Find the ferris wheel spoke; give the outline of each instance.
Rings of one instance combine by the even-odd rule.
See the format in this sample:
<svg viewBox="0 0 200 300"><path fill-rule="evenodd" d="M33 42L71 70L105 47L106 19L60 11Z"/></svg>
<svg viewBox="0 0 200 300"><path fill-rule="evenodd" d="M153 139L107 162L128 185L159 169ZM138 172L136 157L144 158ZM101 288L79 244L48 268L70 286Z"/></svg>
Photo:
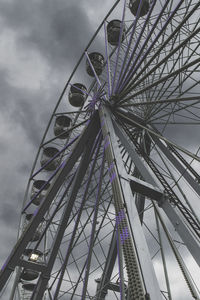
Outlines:
<svg viewBox="0 0 200 300"><path fill-rule="evenodd" d="M162 67L161 71L158 70L159 74L159 78L162 78L163 74L166 73L171 73L175 68L178 63L180 68L180 63L181 55L183 54L184 48L185 48L187 44L183 46L182 49L174 49L174 47L172 44L169 54L166 53L165 56L165 62L161 61L159 63L159 59L157 62L157 66L159 68L161 65ZM168 90L175 79L174 77L173 80L169 83L167 87L164 88L164 87L166 83L164 81L158 91L155 86L153 93L152 91L150 98L150 102L152 101L153 97L157 96L155 97L158 99L162 98ZM168 57L172 57L171 59L173 64L171 68L172 69L169 69L168 64L169 64ZM174 54L179 51L178 57L175 60L173 57ZM183 82L179 82L179 89L181 86L182 88ZM180 76L183 74L179 74L175 77L179 77L179 81L180 81ZM155 69L154 76L156 76L156 71ZM178 38L178 33L177 36ZM175 52L173 51L176 50ZM172 53L171 51L172 49Z"/></svg>
<svg viewBox="0 0 200 300"><path fill-rule="evenodd" d="M174 109L173 114L177 113L178 112L187 109L185 108L193 107L194 104L198 104L200 103L199 101L195 101L194 103L180 106L178 108ZM167 116L168 117L171 112L167 112L169 113L166 113L162 115L160 115L151 119L152 124L155 120L161 120L165 117ZM165 107L166 109L166 106L164 106L164 107L160 109L157 113L164 110Z"/></svg>
<svg viewBox="0 0 200 300"><path fill-rule="evenodd" d="M35 246L33 250L33 252L39 248L37 247L41 244L40 243L44 237L47 231L50 227L51 224L52 226L52 222L54 218L57 213L61 208L62 203L72 183L72 180L71 180L65 191L63 195L59 201L58 204L55 209L51 215L52 216L48 216L48 220L46 224L45 228L42 233L39 240L38 241ZM71 221L68 222L71 223Z"/></svg>
<svg viewBox="0 0 200 300"><path fill-rule="evenodd" d="M50 275L56 256L57 251L59 248L66 228L65 223L67 223L69 219L71 211L72 211L73 203L78 191L78 182L82 181L88 166L89 161L92 149L86 149L83 156L81 160L80 166L75 176L75 179L73 183L72 189L69 196L69 200L63 212L61 219L61 225L56 234L49 258L48 263L48 268L46 271L46 278L40 275L37 285L38 290L37 291L37 298L39 295L39 297L43 296L45 288L46 288L46 281ZM94 137L93 135L93 139L90 140L90 144L92 147L94 140L95 135ZM34 291L31 299L34 299L35 295ZM65 222L63 223L62 221L64 218Z"/></svg>
<svg viewBox="0 0 200 300"><path fill-rule="evenodd" d="M156 139L158 138L152 137L152 139L154 142L159 148L168 160L168 161L172 163L174 167L179 173L186 181L195 191L200 198L200 189L198 184L195 180L190 174L181 164L174 156L173 154L174 152L176 155L176 150L173 151L173 148L169 148L172 149L172 152L173 153L169 152L171 151L167 149L167 147L160 141ZM170 169L166 164L165 159L162 157L160 152L159 152L156 147L157 153L161 159L163 164L164 164L167 171L173 181L176 182L176 181L173 174L170 170ZM187 204L191 210L197 221L199 223L198 217L197 216L194 210L187 200L187 199L183 194L182 190L179 190ZM177 153L177 156L183 163L184 161L184 160L181 156L181 155ZM192 172L192 168L186 162L186 165L190 171L194 174L194 172Z"/></svg>
<svg viewBox="0 0 200 300"><path fill-rule="evenodd" d="M87 117L87 119L75 125L64 131L58 135L53 138L48 140L41 145L41 147L43 147L58 139L64 135L66 135L72 132L73 130L78 128L88 122L89 119ZM64 113L62 114L57 114L60 115L65 115Z"/></svg>
<svg viewBox="0 0 200 300"><path fill-rule="evenodd" d="M111 80L111 72L110 61L110 57L108 53L109 49L108 51L108 39L106 27L106 23L104 21L104 28L105 42L105 46L106 58L107 70L107 74L108 90L108 96L110 99L111 93L111 88L112 90L111 82L112 78Z"/></svg>
<svg viewBox="0 0 200 300"><path fill-rule="evenodd" d="M88 190L90 182L91 182L92 172L95 166L96 161L99 149L99 147L98 147L96 152L92 167L91 168L90 174L87 182L83 196L82 202L80 207L74 227L73 232L70 238L70 241L68 247L67 254L66 254L64 262L62 266L62 270L60 274L56 289L54 296L55 300L58 296L60 288L63 278L68 261L72 246L74 242L75 236L81 216L85 202L86 197Z"/></svg>
<svg viewBox="0 0 200 300"><path fill-rule="evenodd" d="M182 43L181 44L179 32L178 31L174 38L173 39L169 53L165 53L165 62L163 65L162 70L160 73L160 77L161 77L168 64L168 60L172 55L173 65L171 69L172 70L167 70L168 73L172 72L178 62L180 68L180 60L183 55L183 52L186 47L189 49L190 48L189 45L191 38L196 37L194 36L191 37L191 36L187 34L187 39L184 39ZM190 32L190 34L195 31L196 28L198 24L198 21L194 26L194 27ZM189 7L188 5L188 8L184 13L183 19L184 18L186 17L188 12ZM176 52L178 53L178 57L174 60L173 58L173 54L177 53ZM174 43L176 43L178 42L178 46L174 48ZM158 61L159 65L161 63L162 65L162 60L160 63L159 60L159 55L158 57ZM196 51L196 49L191 52L195 53ZM188 59L183 63L187 63ZM159 92L159 93L162 91L162 87ZM162 44L166 41L162 40L164 41L160 44ZM157 94L157 99L159 95L159 94ZM178 39L180 40L177 41L177 38ZM192 56L192 55L193 54L189 55ZM181 30L182 32L182 27ZM169 35L168 38L169 40ZM191 1L190 2L191 4ZM163 93L164 95L164 92Z"/></svg>
<svg viewBox="0 0 200 300"><path fill-rule="evenodd" d="M126 102L134 97L138 96L139 95L148 90L149 90L159 84L164 82L169 79L184 71L197 64L200 62L200 59L198 58L185 65L179 69L176 70L170 74L167 75L160 79L159 79L153 83L145 87L139 91L135 93L134 93L130 96L122 100L121 103L125 103Z"/></svg>
<svg viewBox="0 0 200 300"><path fill-rule="evenodd" d="M41 168L32 175L30 179L32 179L37 175L43 170L44 170L46 166L47 166L53 161L57 158L69 147L79 138L79 135L77 136L64 147L57 153L45 163L44 164ZM61 165L56 168L58 169L56 169L51 177L52 178L54 177L62 166L63 165Z"/></svg>
<svg viewBox="0 0 200 300"><path fill-rule="evenodd" d="M82 281L83 283L83 277L81 281L81 277L83 273L86 266L86 261L87 263L86 259L82 270L80 274L79 278L75 287L74 290L73 294L74 294L76 290L78 287L78 286L81 282ZM102 221L101 221L103 225L104 220L106 216L106 214L104 214ZM111 200L109 205L110 207L111 202ZM108 206L107 210L107 212L109 208ZM95 241L97 237L96 235L95 239ZM95 245L95 242L94 243Z"/></svg>
<svg viewBox="0 0 200 300"><path fill-rule="evenodd" d="M164 86L167 82L168 81L163 81L162 87L159 88L159 92L157 96L158 102L159 100L162 96L165 96L164 95L167 90L173 83L177 76L179 76L180 72L179 72L173 77L172 77L171 81L170 81L165 89L163 88ZM168 97L172 96L179 87L181 84L182 86L184 82L189 78L190 78L191 74L197 69L198 69L199 65L199 63L195 68L195 69L189 72L189 75L188 73L185 79L184 77L184 80L174 88L174 89L168 96ZM195 84L187 89L187 91L187 92L195 86L198 84L196 82ZM155 107L156 107L158 111L159 110L159 106L155 105ZM162 95L161 94L160 98L158 96L161 91L162 91ZM180 96L184 95L184 94L186 91L184 92L182 92ZM189 61L189 59L187 59L187 63ZM186 63L184 64L185 66L186 64ZM172 71L171 69L170 73ZM176 72L175 70L174 72ZM150 101L149 103L151 103ZM172 68L173 70L173 67ZM155 87L156 89L156 86ZM153 106L153 103L152 104Z"/></svg>
<svg viewBox="0 0 200 300"><path fill-rule="evenodd" d="M122 95L127 94L128 91L130 91L130 87L144 71L155 58L155 55L151 58L150 63L145 64L145 65L144 69L140 71L132 81L131 80L131 79L133 75L138 69L145 60L147 56L152 50L156 43L165 31L166 31L167 27L173 19L174 15L175 17L176 11L181 5L183 1L182 0L180 0L177 6L172 12L161 29L158 33L155 38L150 45L143 56L137 64L137 61L140 55L141 57L142 51L133 63L132 69L129 77L128 81L124 87L120 90L120 94ZM159 16L151 30L149 35L153 34L154 31L158 22L162 16L167 6L168 2L166 1L164 6L163 6ZM169 40L174 36L180 27L177 27L170 37ZM160 51L164 48L165 44L164 42L160 47ZM143 51L146 46L146 44L144 44L142 50L143 48ZM168 39L166 41L168 44ZM148 37L147 40L148 42Z"/></svg>
<svg viewBox="0 0 200 300"><path fill-rule="evenodd" d="M139 48L139 44L145 29L151 16L151 14L156 3L156 1L155 0L152 4L150 11L149 11L146 19L137 39L136 43L134 46L133 51L131 51L131 54L127 63L125 67L125 65L127 58L128 57L126 57L129 53L129 51L128 51L131 47L131 42L133 37L134 31L132 31L131 37L129 41L129 46L127 51L127 55L125 56L124 63L122 67L122 69L120 73L119 82L117 88L117 92L121 92L121 90L130 78L132 75L132 71L138 60L142 54L144 49L145 49L146 45L152 36L155 28L157 24L162 16L162 12L160 13L155 22L148 36L140 49ZM139 51L136 56L136 59L133 60L135 54L138 49ZM163 12L167 4L167 2L166 4L162 10ZM133 24L135 25L133 29L135 29L136 23ZM130 69L130 67L132 61L132 65Z"/></svg>
<svg viewBox="0 0 200 300"><path fill-rule="evenodd" d="M124 97L126 95L142 81L144 80L139 78L144 72L147 68L154 60L164 48L181 29L181 28L194 13L196 10L196 9L200 4L196 4L196 6L186 15L182 21L175 29L171 34L159 48L155 53L145 65L128 85L128 86L125 87L127 88L120 91L120 95ZM155 40L157 41L159 37L159 34L144 55L146 59L147 55L154 45L155 44ZM142 61L140 61L137 66L139 67L141 65ZM191 37L188 37L188 40L192 38L193 36L193 34L191 34ZM197 29L196 32L197 34L199 31L199 29ZM178 45L177 48L178 50L180 47L180 45ZM136 69L134 69L134 72L136 72ZM182 44L183 47L184 43L184 41ZM175 51L172 51L172 55L174 52ZM172 19L173 15L173 13L171 17ZM137 83L137 80L138 78L139 80ZM143 58L143 63L144 61L144 57ZM162 60L165 61L165 58ZM169 53L169 57L171 56ZM144 76L146 77L146 73ZM167 22L166 27L168 24ZM165 27L166 26L162 27L165 28ZM157 67L156 65L155 68Z"/></svg>
<svg viewBox="0 0 200 300"><path fill-rule="evenodd" d="M164 211L171 222L174 223L175 220L179 219L179 225L181 224L180 228L176 227L177 231L182 239L183 240L184 240L186 245L198 264L200 264L200 262L197 254L198 252L197 247L198 249L197 243L195 239L192 239L194 240L189 242L189 241L191 237L189 232L187 228L183 222L180 219L176 213L172 208L168 201L165 201L161 206ZM165 189L165 191L169 191L170 199L173 193L173 198L175 197L177 201L176 203L177 205L188 222L190 222L187 216L186 217L186 212L189 213L189 211L185 209L175 194L173 190L172 190L167 182L160 173L156 167L152 164L152 160L150 160L150 158L146 156L144 156L145 160L148 164L159 180L162 184ZM192 224L194 223L190 223L190 224L193 228L199 237L199 226L197 226L197 228ZM188 235L186 239L185 234Z"/></svg>
<svg viewBox="0 0 200 300"><path fill-rule="evenodd" d="M129 40L127 48L119 74L118 78L118 82L116 87L116 91L118 91L120 89L121 83L124 78L126 71L128 71L129 67L138 47L143 34L151 15L156 2L156 0L154 0L149 11L141 30L133 49L131 52L131 55L129 54L131 47L132 40L134 36L136 29L137 23L139 19L139 15L141 10L142 5L142 1L140 1L140 5L139 5L136 17L134 22L133 25L131 33L129 37ZM129 59L128 56L128 55L130 55Z"/></svg>
<svg viewBox="0 0 200 300"><path fill-rule="evenodd" d="M172 300L172 295L170 286L170 282L168 273L166 261L164 247L163 238L161 232L160 224L156 212L155 213L156 224L158 232L158 236L160 247L161 253L163 264L164 272L165 276L165 280L167 289L168 295L169 300Z"/></svg>
<svg viewBox="0 0 200 300"><path fill-rule="evenodd" d="M87 289L89 275L91 262L93 248L95 236L96 221L97 219L98 210L100 198L100 196L102 185L102 181L101 177L103 170L105 162L105 158L103 155L102 165L100 173L99 184L97 191L96 199L95 204L94 215L93 219L91 235L90 239L89 250L87 258L86 269L85 275L83 288L82 293L82 298L80 299L85 299L85 297Z"/></svg>
<svg viewBox="0 0 200 300"><path fill-rule="evenodd" d="M198 296L196 288L194 285L192 280L191 279L191 273L190 275L179 252L176 246L171 237L169 232L166 227L160 213L159 214L158 208L154 205L156 215L157 215L159 220L166 235L168 241L170 245L178 264L184 278L187 284L189 290L193 298L197 298L198 300Z"/></svg>
<svg viewBox="0 0 200 300"><path fill-rule="evenodd" d="M87 224L89 222L84 223ZM80 232L79 237L81 233L82 232ZM75 246L75 245L77 242L73 245ZM105 216L104 215L104 217L105 217ZM103 221L102 220L102 222L103 222ZM97 233L97 235L98 235L98 234ZM88 237L89 237L89 236L88 235ZM95 244L96 244L96 243L95 242Z"/></svg>
<svg viewBox="0 0 200 300"><path fill-rule="evenodd" d="M191 107L192 109L193 107L190 106L190 107L185 109L185 111L187 115L182 115L177 113L176 115L180 117L184 117L184 118L189 120L191 121L195 121L199 120L199 114L198 116L195 112L194 114L194 108L193 111L191 111Z"/></svg>
<svg viewBox="0 0 200 300"><path fill-rule="evenodd" d="M198 171L200 160L197 139L197 129L200 123L199 68L200 4L199 0L117 0L106 15L82 54L60 96L46 129L33 166L26 191L19 231L20 238L0 273L0 290L4 286L13 269L18 268L11 295L17 300L56 299L89 299L104 300L142 298L177 300L181 297L199 299L199 292L195 285L199 281L197 268L200 264L199 255L199 243L200 231L198 211L198 202L200 198L200 178ZM68 107L66 110L66 96L68 96ZM194 128L193 136L188 136ZM97 52L91 52L98 46Z"/></svg>
<svg viewBox="0 0 200 300"><path fill-rule="evenodd" d="M141 102L136 102L140 100L136 100L135 98L135 103L128 103L120 106L123 107L134 107L151 106L155 104L153 103L165 105L167 104L168 105L175 102L191 102L195 100L200 100L200 96L192 96L190 97L186 97L182 98L182 97L175 98L171 98L159 100L155 99L155 100L151 102L147 101ZM194 108L193 103L191 103L191 104Z"/></svg>
<svg viewBox="0 0 200 300"><path fill-rule="evenodd" d="M184 153L190 157L200 162L200 157L199 157L195 155L191 152L187 150L183 147L182 147L175 143L171 141L165 137L157 133L156 131L149 128L143 125L137 121L135 120L135 116L133 116L133 118L128 116L128 115L132 116L131 115L130 111L127 115L124 115L121 111L117 113L120 117L120 115L126 120L137 126L140 128L144 129L148 132L159 138L164 141L169 145L173 146L177 149Z"/></svg>
<svg viewBox="0 0 200 300"><path fill-rule="evenodd" d="M173 104L173 109L173 113L175 113L180 110L182 110L181 105L182 105L181 102L182 101L180 97L180 101L175 101L169 102L168 103L168 99L162 101L164 102L156 107L154 104L154 107L152 102L152 105L154 109L152 109L153 111L149 119L153 119L157 116L155 115L160 116L156 118L162 119L162 115L160 115L158 114L162 111L166 111L164 110L167 109L170 104L172 104ZM183 105L184 108L190 107L194 107L195 104L198 104L198 101L194 102L190 101L193 102L187 105ZM188 91L193 89L197 84L196 82L195 84L182 93L179 97L183 95L186 93L186 95ZM171 108L170 114L172 115L172 110ZM195 98L195 97L193 98L194 100ZM157 101L158 100L154 101L157 102ZM171 102L174 102L174 105L173 103ZM178 107L178 108L175 107L179 106ZM192 97L190 98L192 99ZM198 96L197 97L198 99ZM166 103L168 104L165 104Z"/></svg>
<svg viewBox="0 0 200 300"><path fill-rule="evenodd" d="M120 50L122 42L123 30L124 23L125 17L126 0L124 0L123 11L122 15L122 19L120 28L120 32L118 44L116 51L117 51L116 61L115 61L113 74L112 85L111 94L115 93L114 92L115 86L115 82L117 73L118 63L120 55Z"/></svg>
<svg viewBox="0 0 200 300"><path fill-rule="evenodd" d="M168 96L169 97L170 97L179 89L183 90L183 85L189 77L190 79L191 77L191 75L198 69L199 65L197 65L193 70L189 71L189 70L184 73L186 73L185 76L181 82L179 79L179 83L177 85L171 92ZM160 89L159 93L161 93L160 97L158 97L159 95L158 93L157 98L159 99L164 96L164 95L173 83L175 79L179 76L181 75L179 74L178 74L168 83L167 88L166 86L164 90L164 87L165 83L163 83L162 87ZM189 87L186 91L182 91L180 92L180 96L182 96L187 92L193 88L198 84L196 82L195 84ZM196 51L197 47L199 47L198 45L195 50L193 50L190 56L184 64L186 64L192 56ZM170 73L172 70L171 68L171 70ZM161 92L162 90L162 94Z"/></svg>

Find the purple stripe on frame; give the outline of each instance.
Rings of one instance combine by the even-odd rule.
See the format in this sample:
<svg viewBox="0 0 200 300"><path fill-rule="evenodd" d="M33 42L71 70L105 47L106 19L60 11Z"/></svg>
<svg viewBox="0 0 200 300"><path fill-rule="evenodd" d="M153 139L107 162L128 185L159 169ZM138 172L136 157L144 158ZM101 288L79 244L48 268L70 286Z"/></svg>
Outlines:
<svg viewBox="0 0 200 300"><path fill-rule="evenodd" d="M2 272L6 267L10 258L10 256L9 256L3 265L1 269Z"/></svg>
<svg viewBox="0 0 200 300"><path fill-rule="evenodd" d="M101 127L103 127L105 123L105 122L104 118L101 123Z"/></svg>
<svg viewBox="0 0 200 300"><path fill-rule="evenodd" d="M109 140L105 143L104 148L105 149L110 145L110 141Z"/></svg>
<svg viewBox="0 0 200 300"><path fill-rule="evenodd" d="M120 233L120 236L122 244L129 238L129 235L128 228L126 227L122 229L122 233Z"/></svg>
<svg viewBox="0 0 200 300"><path fill-rule="evenodd" d="M125 214L124 210L120 210L117 216L116 217L116 222L118 226L122 220L125 219Z"/></svg>
<svg viewBox="0 0 200 300"><path fill-rule="evenodd" d="M113 181L116 177L116 173L114 171L111 175L110 180L111 184Z"/></svg>
<svg viewBox="0 0 200 300"><path fill-rule="evenodd" d="M33 215L35 216L38 212L39 208L38 208L34 211Z"/></svg>
<svg viewBox="0 0 200 300"><path fill-rule="evenodd" d="M109 172L113 169L114 165L113 161L108 169Z"/></svg>

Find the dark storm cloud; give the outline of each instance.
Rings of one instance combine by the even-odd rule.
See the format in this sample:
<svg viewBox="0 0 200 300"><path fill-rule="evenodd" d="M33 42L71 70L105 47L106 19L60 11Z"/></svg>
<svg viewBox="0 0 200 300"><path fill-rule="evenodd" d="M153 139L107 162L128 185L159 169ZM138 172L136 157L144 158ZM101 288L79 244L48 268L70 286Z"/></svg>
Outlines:
<svg viewBox="0 0 200 300"><path fill-rule="evenodd" d="M2 70L0 72L0 85L1 95L0 99L1 111L9 124L11 129L17 126L21 125L21 130L25 132L27 136L27 140L34 145L38 145L41 138L41 125L47 121L48 116L43 114L42 113L45 110L44 105L47 101L41 101L40 108L43 106L43 109L38 110L37 103L38 99L42 96L36 91L31 92L23 88L21 88L10 86L9 82L6 80L7 76L7 72ZM13 142L17 142L17 137L15 137ZM41 114L44 116L41 119Z"/></svg>
<svg viewBox="0 0 200 300"><path fill-rule="evenodd" d="M85 7L77 5L78 1L33 1L18 0L14 1L0 1L0 21L1 23L0 34L7 33L3 36L8 39L7 30L14 36L16 49L13 55L16 56L14 63L10 65L10 61L0 64L0 104L1 108L0 113L1 128L0 132L1 136L0 143L1 168L0 179L1 186L0 195L0 223L1 229L0 234L0 238L4 243L1 248L1 265L12 248L17 238L17 230L25 189L31 166L42 136L53 109L66 80L65 76L68 76L92 34L94 30L88 20L85 11ZM45 72L45 82L41 82L37 87L31 85L31 78L28 85L23 80L31 71L29 68L25 69L23 65L20 66L20 55L26 52L25 59L30 60L35 58L35 55L39 54L41 62L48 68ZM18 69L23 71L19 84L15 81L18 77ZM19 65L17 71L15 71L16 63ZM38 76L33 74L33 80ZM7 39L4 44L7 45ZM5 49L9 51L13 49Z"/></svg>
<svg viewBox="0 0 200 300"><path fill-rule="evenodd" d="M7 129L13 134L9 140L3 137L0 140L0 152L6 154L7 151L10 156L2 156L1 165L3 171L0 178L1 184L0 198L2 203L0 210L1 239L5 242L1 249L1 253L3 260L5 259L15 243L17 232L18 221L21 209L25 187L32 163L41 138L59 94L63 86L64 80L57 86L52 82L51 73L54 72L54 77L62 78L63 74L70 72L95 30L87 15L87 7L89 4L94 7L93 0L84 1L76 0L37 0L33 1L21 0L5 1L0 2L0 16L2 24L0 32L5 28L8 28L15 33L17 46L18 51L23 53L24 50L39 53L42 59L49 68L45 85L47 89L32 89L24 87L17 87L12 85L10 80L8 71L5 69L0 70L0 88L1 92L0 101L2 115L7 122ZM98 16L102 7L102 2L95 0L95 6ZM188 299L187 296L183 297L180 299ZM4 299L9 299L6 295ZM26 70L27 73L31 71Z"/></svg>
<svg viewBox="0 0 200 300"><path fill-rule="evenodd" d="M10 99L12 92L12 91L8 83L8 79L9 75L7 70L6 70L1 67L0 70L0 89L1 93L0 98L1 111L6 111L8 107L9 103L8 99Z"/></svg>
<svg viewBox="0 0 200 300"><path fill-rule="evenodd" d="M13 203L5 203L2 208L2 209L0 213L0 217L1 221L6 222L7 222L8 218L9 218L10 222L9 220L8 226L13 226L15 224L16 216L16 210L14 205L13 207Z"/></svg>
<svg viewBox="0 0 200 300"><path fill-rule="evenodd" d="M56 1L52 0L36 1L18 0L12 3L6 2L0 3L1 16L5 26L19 33L18 42L22 52L24 47L26 47L37 50L48 63L53 67L60 68L64 65L66 68L68 59L72 60L80 56L88 41L88 38L93 34L93 29L91 25L88 21L87 15L85 14L84 7L77 5L77 1Z"/></svg>

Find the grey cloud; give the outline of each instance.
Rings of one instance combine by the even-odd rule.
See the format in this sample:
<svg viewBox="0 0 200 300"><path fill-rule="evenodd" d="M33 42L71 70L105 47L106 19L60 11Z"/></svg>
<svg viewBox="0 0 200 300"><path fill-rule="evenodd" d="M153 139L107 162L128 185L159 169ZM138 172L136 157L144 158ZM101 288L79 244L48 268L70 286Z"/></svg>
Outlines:
<svg viewBox="0 0 200 300"><path fill-rule="evenodd" d="M1 169L3 170L0 175L1 186L0 197L1 199L0 214L1 226L0 236L4 243L1 249L1 265L16 241L18 224L26 183L36 151L54 106L63 87L65 79L63 75L63 70L66 73L71 71L65 69L72 68L92 34L93 30L88 21L87 16L82 8L72 1L32 1L18 0L13 2L0 2L1 33L5 29L9 29L14 33L16 41L17 51L31 51L38 52L49 67L49 72L45 85L40 88L36 89L15 86L11 80L9 71L0 66L0 86L1 94L0 98L1 112L1 119L4 123L6 129L2 134L0 147L1 153ZM54 72L53 76L57 78L56 83L51 80L51 73ZM8 227L10 228L5 237L5 232ZM29 70L24 70L25 74Z"/></svg>
<svg viewBox="0 0 200 300"><path fill-rule="evenodd" d="M5 258L12 247L16 238L17 229L21 206L23 199L23 194L28 176L35 153L38 146L52 110L57 98L58 91L62 89L63 81L56 87L51 81L51 73L54 68L55 70L54 76L62 77L63 72L67 74L66 69L72 68L95 30L87 17L87 5L93 5L93 1L67 0L46 0L38 1L14 0L12 4L8 2L0 2L0 13L2 20L3 26L12 30L16 33L18 49L21 51L25 49L38 51L50 68L46 84L48 91L43 90L31 90L11 86L8 79L9 75L6 70L0 70L0 87L1 93L0 100L2 112L7 119L8 124L13 128L12 139L9 143L1 138L0 147L1 154L10 151L10 159L7 161L2 161L2 170L9 175L6 176L2 171L1 178L1 186L6 187L1 189L1 213L0 217L1 221L1 239L5 242L1 250L1 255ZM15 126L19 126L19 132L23 136L22 145L16 150L15 144L19 142L19 137L15 135ZM17 151L21 152L21 161L19 160L16 165L12 166ZM95 3L97 10L101 8L102 4L96 1ZM31 151L26 158L22 157L26 151ZM9 227L10 231L5 235L6 228ZM188 143L188 141L181 140L181 144ZM177 130L177 137L181 138ZM190 135L192 144L192 135Z"/></svg>
<svg viewBox="0 0 200 300"><path fill-rule="evenodd" d="M16 126L21 126L22 131L26 132L27 138L28 143L28 139L33 145L38 145L41 138L41 125L47 121L47 116L40 118L41 112L36 105L41 96L37 92L33 93L29 92L24 89L11 87L8 82L4 79L0 80L1 84L1 96L0 100L1 106L1 111L6 119L9 125L8 130L12 129ZM18 137L14 136L13 142L16 142ZM0 76L4 77L1 71Z"/></svg>
<svg viewBox="0 0 200 300"><path fill-rule="evenodd" d="M66 1L48 1L46 0L39 2L19 0L11 4L5 2L0 4L0 9L4 24L19 34L18 41L23 52L23 47L27 47L32 49L36 49L51 66L57 68L61 68L64 62L65 68L69 61L79 57L93 31L92 27L88 20L84 10L80 5L77 5L78 2Z"/></svg>

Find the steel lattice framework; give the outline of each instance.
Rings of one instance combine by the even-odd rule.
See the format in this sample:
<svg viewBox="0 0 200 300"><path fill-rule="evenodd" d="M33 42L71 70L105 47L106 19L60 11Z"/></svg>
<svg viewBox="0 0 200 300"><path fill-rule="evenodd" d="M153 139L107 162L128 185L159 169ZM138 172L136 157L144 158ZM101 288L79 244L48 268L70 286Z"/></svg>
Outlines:
<svg viewBox="0 0 200 300"><path fill-rule="evenodd" d="M124 1L116 1L83 53L67 83L54 110L41 143L29 180L24 202L18 240L1 270L0 277L0 288L4 293L11 277L12 290L9 299L90 299L101 300L105 299L142 300L181 299L200 299L198 287L200 259L200 224L199 219L200 177L199 173L200 165L198 134L200 103L199 89L200 53L200 2L196 0L176 0L155 1L140 0ZM66 94L70 103L67 113L65 108ZM98 44L98 52L93 51ZM14 282L11 276L14 272L15 276Z"/></svg>

